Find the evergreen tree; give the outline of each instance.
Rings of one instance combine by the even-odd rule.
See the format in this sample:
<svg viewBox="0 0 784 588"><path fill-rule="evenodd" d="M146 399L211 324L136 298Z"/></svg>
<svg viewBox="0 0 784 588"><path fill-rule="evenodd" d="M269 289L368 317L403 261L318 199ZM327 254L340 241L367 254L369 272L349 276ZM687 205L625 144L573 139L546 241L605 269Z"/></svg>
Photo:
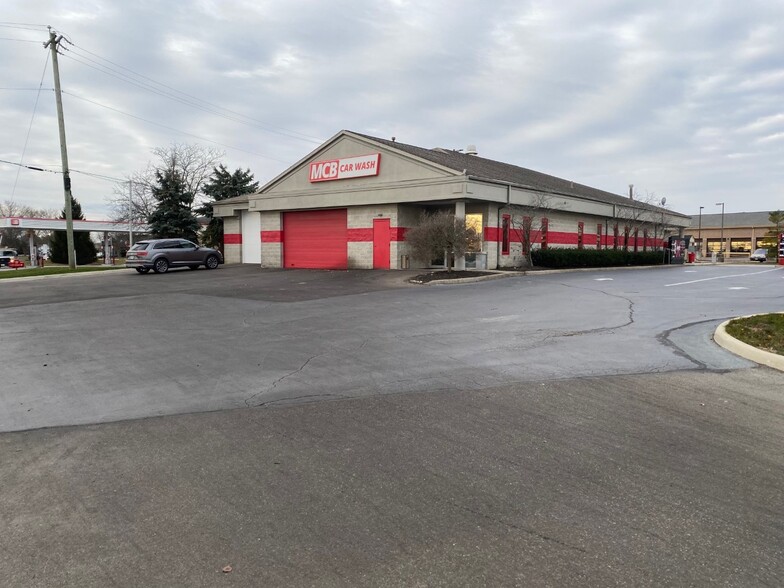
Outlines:
<svg viewBox="0 0 784 588"><path fill-rule="evenodd" d="M76 265L85 265L95 262L97 258L97 250L95 245L92 241L88 232L82 231L74 231L73 236L76 255ZM66 231L53 231L50 241L50 253L53 263L68 264L68 254L67 235ZM71 196L71 208L73 220L84 220L81 207L77 200ZM63 208L60 218L66 219L66 209Z"/></svg>
<svg viewBox="0 0 784 588"><path fill-rule="evenodd" d="M197 242L199 226L197 219L192 209L194 194L188 191L187 187L178 171L173 169L156 172L156 185L152 186L152 192L157 204L155 209L150 215L148 219L150 231L155 238L182 238Z"/></svg>
<svg viewBox="0 0 784 588"><path fill-rule="evenodd" d="M210 218L209 223L202 235L204 244L211 247L220 247L223 243L223 219L213 217L213 203L233 197L255 192L258 188L258 183L249 169L243 171L239 167L231 174L222 163L213 170L209 180L204 184L202 192L211 200L198 209L198 213Z"/></svg>

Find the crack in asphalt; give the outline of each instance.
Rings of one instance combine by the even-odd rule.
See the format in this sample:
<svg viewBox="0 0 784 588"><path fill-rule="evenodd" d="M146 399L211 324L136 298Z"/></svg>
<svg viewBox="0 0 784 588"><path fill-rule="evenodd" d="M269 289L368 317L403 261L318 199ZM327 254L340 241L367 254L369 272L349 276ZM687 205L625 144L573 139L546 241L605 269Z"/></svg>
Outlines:
<svg viewBox="0 0 784 588"><path fill-rule="evenodd" d="M255 406L260 408L270 406L281 403L285 404L292 403L301 399L314 398L331 398L340 399L351 398L348 396L339 394L323 393L318 394L302 395L301 396L282 398L276 399L261 403Z"/></svg>
<svg viewBox="0 0 784 588"><path fill-rule="evenodd" d="M268 393L275 389L280 382L300 372L314 359L325 354L321 353L309 357L299 368L288 373L274 381L267 389L257 392L245 399L245 404L247 407L251 407L251 401L260 395ZM263 403L256 406L262 406L269 403Z"/></svg>
<svg viewBox="0 0 784 588"><path fill-rule="evenodd" d="M683 329L702 324L726 320L726 318L713 318L694 322L681 325L661 332L656 335L656 339L664 345L672 349L675 354L691 362L701 369L721 373L727 372L728 370L715 369L709 368L707 364L693 357L685 350L669 339L672 333Z"/></svg>
<svg viewBox="0 0 784 588"><path fill-rule="evenodd" d="M527 527L520 526L515 524L487 514L477 510L450 500L446 500L447 504L488 520L494 523L513 529L518 530L548 542L552 542L571 550L577 551L581 553L587 553L586 549L572 545L554 537L549 536Z"/></svg>

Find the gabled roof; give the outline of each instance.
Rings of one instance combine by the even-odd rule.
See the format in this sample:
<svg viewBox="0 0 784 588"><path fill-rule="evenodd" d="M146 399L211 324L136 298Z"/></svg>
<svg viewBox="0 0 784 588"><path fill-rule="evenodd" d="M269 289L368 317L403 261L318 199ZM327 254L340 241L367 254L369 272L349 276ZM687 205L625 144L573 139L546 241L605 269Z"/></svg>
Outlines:
<svg viewBox="0 0 784 588"><path fill-rule="evenodd" d="M467 175L476 179L507 183L542 191L624 206L629 206L664 212L670 215L688 218L688 216L598 189L518 166L455 151L440 149L429 149L349 131L348 133L376 142L448 168L460 173L464 170Z"/></svg>

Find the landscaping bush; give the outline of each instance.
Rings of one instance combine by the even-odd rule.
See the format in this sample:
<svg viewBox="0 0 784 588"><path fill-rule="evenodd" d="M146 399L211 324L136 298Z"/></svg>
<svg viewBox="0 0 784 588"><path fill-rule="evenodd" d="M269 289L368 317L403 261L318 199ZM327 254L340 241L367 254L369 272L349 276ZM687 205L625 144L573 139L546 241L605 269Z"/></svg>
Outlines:
<svg viewBox="0 0 784 588"><path fill-rule="evenodd" d="M550 248L546 249L533 249L532 254L532 261L535 266L551 268L584 268L630 266L653 265L660 265L664 263L664 255L662 251L635 252L631 251L605 249L599 250L595 249Z"/></svg>

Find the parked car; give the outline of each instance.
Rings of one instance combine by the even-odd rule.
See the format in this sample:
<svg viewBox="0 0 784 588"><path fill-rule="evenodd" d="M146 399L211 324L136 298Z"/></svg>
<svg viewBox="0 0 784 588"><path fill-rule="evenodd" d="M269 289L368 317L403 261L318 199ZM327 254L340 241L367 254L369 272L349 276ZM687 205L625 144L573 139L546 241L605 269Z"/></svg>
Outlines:
<svg viewBox="0 0 784 588"><path fill-rule="evenodd" d="M208 269L215 269L224 262L222 255L219 251L211 248L203 247L184 239L152 239L136 242L126 254L126 267L135 269L138 273L148 273L151 269L156 273L165 273L171 267L187 267L194 270L203 265Z"/></svg>
<svg viewBox="0 0 784 588"><path fill-rule="evenodd" d="M16 260L18 256L18 251L11 249L0 249L0 266L9 266L12 260Z"/></svg>
<svg viewBox="0 0 784 588"><path fill-rule="evenodd" d="M767 249L763 248L757 248L750 256L750 260L753 261L765 262L767 259Z"/></svg>

